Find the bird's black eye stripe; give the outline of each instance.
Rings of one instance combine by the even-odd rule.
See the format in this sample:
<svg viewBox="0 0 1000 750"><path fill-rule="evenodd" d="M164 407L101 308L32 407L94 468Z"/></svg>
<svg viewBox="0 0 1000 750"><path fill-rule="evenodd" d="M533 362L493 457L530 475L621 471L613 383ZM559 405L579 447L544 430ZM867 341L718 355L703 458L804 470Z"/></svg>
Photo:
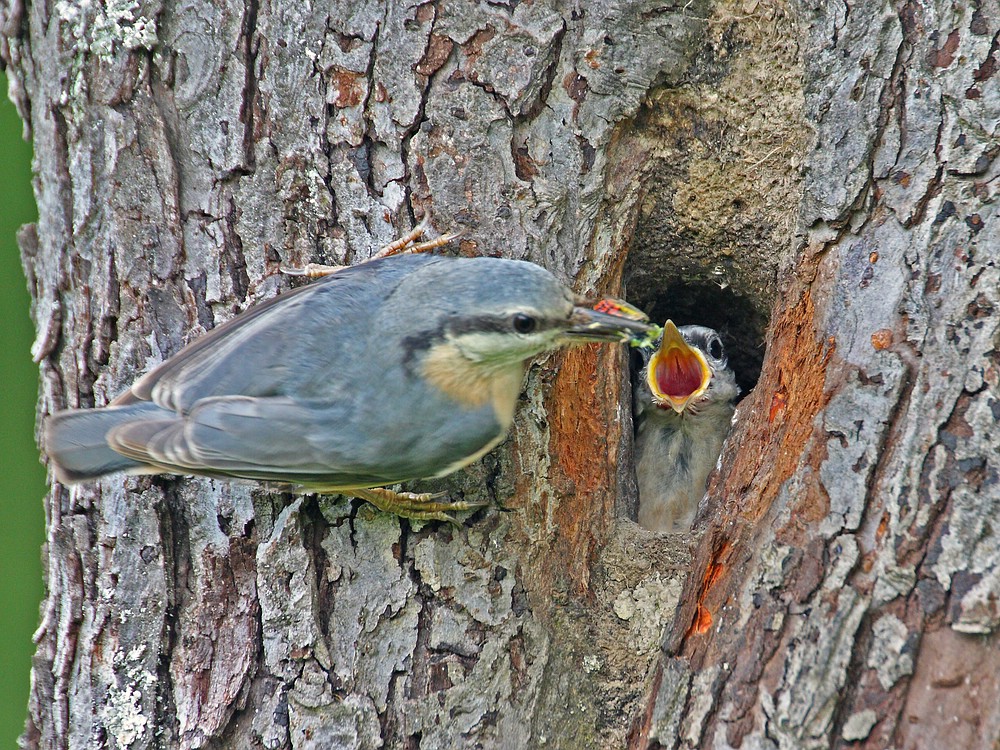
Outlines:
<svg viewBox="0 0 1000 750"><path fill-rule="evenodd" d="M536 330L537 326L537 320L533 317L524 313L515 313L512 317L511 322L512 326L517 333L522 334L529 334Z"/></svg>
<svg viewBox="0 0 1000 750"><path fill-rule="evenodd" d="M461 317L455 316L445 320L439 331L432 333L439 338L445 334L453 336L459 336L470 333L484 333L488 332L509 333L513 330L518 333L537 332L566 326L566 321L540 317L527 313L519 312L514 314L494 315L487 314L469 317ZM521 317L525 319L523 323L519 321Z"/></svg>

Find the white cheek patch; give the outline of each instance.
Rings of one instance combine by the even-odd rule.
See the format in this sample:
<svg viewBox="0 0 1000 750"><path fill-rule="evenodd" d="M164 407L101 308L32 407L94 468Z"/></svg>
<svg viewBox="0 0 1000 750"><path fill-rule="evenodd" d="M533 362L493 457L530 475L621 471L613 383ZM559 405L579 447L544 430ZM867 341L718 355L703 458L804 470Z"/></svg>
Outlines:
<svg viewBox="0 0 1000 750"><path fill-rule="evenodd" d="M495 361L508 363L527 359L539 353L558 345L556 331L547 331L529 334L503 333L491 331L465 333L450 338L451 343L470 361L487 363Z"/></svg>

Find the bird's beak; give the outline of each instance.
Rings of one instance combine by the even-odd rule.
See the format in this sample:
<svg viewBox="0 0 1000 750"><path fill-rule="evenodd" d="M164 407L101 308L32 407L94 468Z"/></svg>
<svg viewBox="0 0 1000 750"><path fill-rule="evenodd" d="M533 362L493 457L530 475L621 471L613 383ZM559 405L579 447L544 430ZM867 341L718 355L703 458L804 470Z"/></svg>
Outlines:
<svg viewBox="0 0 1000 750"><path fill-rule="evenodd" d="M624 302L608 296L594 303L589 302L576 305L570 319L571 327L565 331L565 335L575 341L630 341L646 339L655 327L649 324L647 316L639 310Z"/></svg>
<svg viewBox="0 0 1000 750"><path fill-rule="evenodd" d="M711 380L711 371L702 353L698 349L688 345L672 321L668 320L664 326L660 347L650 359L646 373L647 383L658 405L669 405L677 414L682 413L688 404L702 395L707 389Z"/></svg>

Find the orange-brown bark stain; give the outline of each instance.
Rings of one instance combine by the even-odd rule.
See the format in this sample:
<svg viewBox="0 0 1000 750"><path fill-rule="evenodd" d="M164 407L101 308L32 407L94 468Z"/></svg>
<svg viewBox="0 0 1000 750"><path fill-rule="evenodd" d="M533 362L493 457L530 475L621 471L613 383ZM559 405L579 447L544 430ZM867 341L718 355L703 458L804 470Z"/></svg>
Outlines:
<svg viewBox="0 0 1000 750"><path fill-rule="evenodd" d="M530 582L536 601L549 601L563 593L575 598L590 599L590 577L593 563L612 530L623 424L618 411L623 379L627 377L624 346L610 344L592 344L566 349L553 356L544 404L547 417L549 470L547 479L537 477L520 465L518 456L528 445L514 450L515 491L517 499L531 497L538 481L544 482L535 506L524 510L528 525L542 530L542 538L534 541L540 553L531 565ZM616 252L592 296L620 293L625 252Z"/></svg>
<svg viewBox="0 0 1000 750"><path fill-rule="evenodd" d="M565 352L548 398L550 479L557 496L552 521L557 529L550 564L566 578L571 592L578 596L588 594L591 565L608 532L609 518L614 506L621 428L613 410L618 400L621 379L624 375L618 352L606 346L590 345Z"/></svg>
<svg viewBox="0 0 1000 750"><path fill-rule="evenodd" d="M695 559L695 568L684 594L681 616L675 629L676 645L697 664L709 647L705 639L721 608L730 600L755 549L760 525L783 484L806 458L817 469L822 456L803 456L814 429L814 419L830 398L826 392L826 369L835 350L835 342L824 339L816 332L814 303L809 289L804 287L795 303L778 311L769 334L768 352L758 385L740 406L740 423L729 444L739 446L721 485L709 489L723 498ZM818 482L810 482L797 500L795 525L800 527L827 514L828 501ZM790 528L787 533L798 538L806 530Z"/></svg>

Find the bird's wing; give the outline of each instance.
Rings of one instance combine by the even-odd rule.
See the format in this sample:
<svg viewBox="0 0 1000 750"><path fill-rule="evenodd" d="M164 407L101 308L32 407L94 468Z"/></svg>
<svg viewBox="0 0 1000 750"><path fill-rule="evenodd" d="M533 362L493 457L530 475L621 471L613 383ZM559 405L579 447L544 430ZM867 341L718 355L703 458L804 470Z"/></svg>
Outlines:
<svg viewBox="0 0 1000 750"><path fill-rule="evenodd" d="M349 267L312 284L291 291L257 305L216 328L138 380L132 388L112 403L119 406L148 400L177 413L187 413L200 399L226 395L269 396L296 393L316 375L317 366L326 371L328 388L336 390L340 364L363 361L363 338L384 297L408 274L436 258L422 256L402 256Z"/></svg>
<svg viewBox="0 0 1000 750"><path fill-rule="evenodd" d="M393 475L392 460L360 461L352 445L356 435L332 431L337 436L332 441L330 426L339 421L349 423L350 404L304 404L287 397L263 398L230 396L202 400L188 414L166 419L130 422L110 430L107 440L113 449L129 458L177 473L239 477L297 483L321 481L330 486L346 488L369 487L415 477Z"/></svg>

